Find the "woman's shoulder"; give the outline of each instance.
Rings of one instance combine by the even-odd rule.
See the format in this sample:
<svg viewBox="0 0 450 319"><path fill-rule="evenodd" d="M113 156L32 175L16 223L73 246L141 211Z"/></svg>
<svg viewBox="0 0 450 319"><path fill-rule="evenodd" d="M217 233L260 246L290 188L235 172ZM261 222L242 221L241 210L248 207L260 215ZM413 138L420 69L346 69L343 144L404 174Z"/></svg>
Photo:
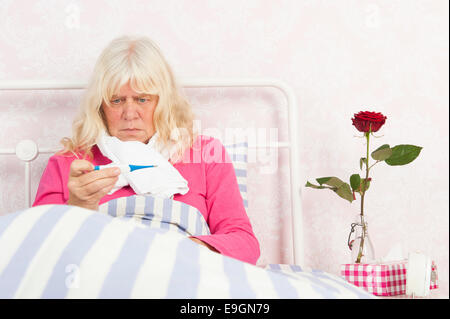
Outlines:
<svg viewBox="0 0 450 319"><path fill-rule="evenodd" d="M60 165L70 165L73 160L77 159L85 159L89 160L89 156L86 153L82 152L74 152L61 150L49 157L49 163L52 163Z"/></svg>
<svg viewBox="0 0 450 319"><path fill-rule="evenodd" d="M63 171L69 169L71 162L77 158L73 154L63 153L58 152L54 154L49 158L47 166L49 169L52 168L58 169Z"/></svg>
<svg viewBox="0 0 450 319"><path fill-rule="evenodd" d="M74 154L70 152L67 152L59 151L50 156L49 161L54 161L58 162L65 161L71 161L77 158L78 157Z"/></svg>

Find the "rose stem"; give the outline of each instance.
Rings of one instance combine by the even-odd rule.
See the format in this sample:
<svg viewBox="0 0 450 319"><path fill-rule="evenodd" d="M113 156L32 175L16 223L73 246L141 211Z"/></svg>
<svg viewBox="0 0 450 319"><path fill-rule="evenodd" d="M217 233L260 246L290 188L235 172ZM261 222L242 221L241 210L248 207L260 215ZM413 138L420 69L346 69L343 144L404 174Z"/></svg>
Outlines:
<svg viewBox="0 0 450 319"><path fill-rule="evenodd" d="M363 255L363 250L364 242L366 231L366 226L364 220L364 201L366 189L366 184L368 179L369 173L369 140L371 128L371 124L370 123L369 132L365 132L366 139L367 141L366 162L366 177L362 185L361 206L360 214L361 218L362 230L362 236L359 248L359 252L357 258L356 263L360 263Z"/></svg>

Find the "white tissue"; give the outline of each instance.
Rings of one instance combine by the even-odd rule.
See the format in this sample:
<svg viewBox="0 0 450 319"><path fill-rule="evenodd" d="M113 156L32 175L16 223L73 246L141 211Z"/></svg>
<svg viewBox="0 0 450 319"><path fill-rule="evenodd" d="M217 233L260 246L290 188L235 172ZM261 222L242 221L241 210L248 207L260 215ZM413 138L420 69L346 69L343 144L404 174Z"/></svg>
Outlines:
<svg viewBox="0 0 450 319"><path fill-rule="evenodd" d="M389 252L383 257L381 258L381 262L386 263L386 262L399 261L404 260L405 258L403 254L403 248L401 243L398 243L396 244L390 248Z"/></svg>
<svg viewBox="0 0 450 319"><path fill-rule="evenodd" d="M137 195L141 195L148 194L170 198L175 194L185 195L189 190L188 183L178 171L168 160L168 152L161 153L156 147L155 142L157 132L147 144L137 141L122 141L115 137L103 133L98 139L97 144L102 154L112 161L111 165L129 164L138 165L154 165L157 167L142 169L127 173L121 173L117 182L114 187L108 194L110 194L127 185L131 186Z"/></svg>

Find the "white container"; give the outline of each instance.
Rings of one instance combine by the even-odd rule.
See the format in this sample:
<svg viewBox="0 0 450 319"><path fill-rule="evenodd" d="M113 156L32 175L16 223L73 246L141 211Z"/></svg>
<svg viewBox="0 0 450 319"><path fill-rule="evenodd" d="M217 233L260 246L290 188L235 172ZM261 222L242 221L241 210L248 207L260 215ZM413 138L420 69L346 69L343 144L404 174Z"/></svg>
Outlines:
<svg viewBox="0 0 450 319"><path fill-rule="evenodd" d="M431 259L425 255L419 252L409 253L407 270L406 287L406 295L414 297L427 297L430 291L431 267Z"/></svg>

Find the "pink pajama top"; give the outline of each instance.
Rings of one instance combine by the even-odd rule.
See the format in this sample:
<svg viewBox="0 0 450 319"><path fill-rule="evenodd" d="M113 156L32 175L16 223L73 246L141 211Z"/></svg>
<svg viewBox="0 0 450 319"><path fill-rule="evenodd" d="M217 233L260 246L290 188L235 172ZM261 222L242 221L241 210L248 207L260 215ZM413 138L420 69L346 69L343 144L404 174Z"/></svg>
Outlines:
<svg viewBox="0 0 450 319"><path fill-rule="evenodd" d="M184 195L176 194L173 199L195 207L200 211L209 226L211 235L194 236L210 245L223 254L255 265L260 253L259 243L254 234L241 197L233 165L224 147L219 140L205 136L198 136L192 148L185 151L183 159L173 165L188 182L189 191ZM42 175L33 206L48 204L67 204L69 193L67 185L71 162L77 158L72 155L52 155ZM126 186L109 195L105 196L100 200L100 204L116 198L135 195L134 191L130 186ZM109 159L103 156L96 145L92 149L93 159L87 159L95 165L103 165L111 163Z"/></svg>

